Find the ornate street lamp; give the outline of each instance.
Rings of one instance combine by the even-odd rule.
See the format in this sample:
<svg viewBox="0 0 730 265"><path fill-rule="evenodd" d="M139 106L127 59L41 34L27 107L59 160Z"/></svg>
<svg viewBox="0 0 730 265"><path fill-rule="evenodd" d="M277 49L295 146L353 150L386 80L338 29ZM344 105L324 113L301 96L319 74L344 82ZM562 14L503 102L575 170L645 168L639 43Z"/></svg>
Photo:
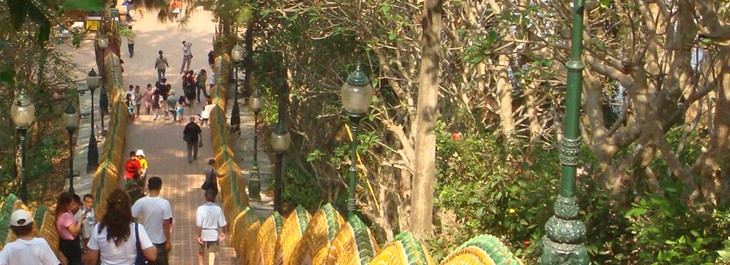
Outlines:
<svg viewBox="0 0 730 265"><path fill-rule="evenodd" d="M69 170L68 174L69 182L69 193L75 194L73 180L74 180L73 167L74 144L73 137L74 132L79 128L79 119L80 121L79 113L69 101L68 105L67 105L62 116L62 121L68 132L69 138Z"/></svg>
<svg viewBox="0 0 730 265"><path fill-rule="evenodd" d="M257 142L258 132L257 128L258 124L258 114L263 104L263 100L261 97L261 91L257 88L249 99L249 109L254 112L254 146L253 163L251 177L250 176L249 195L250 199L256 201L261 201L260 193L261 185L260 181L260 177L257 158Z"/></svg>
<svg viewBox="0 0 730 265"><path fill-rule="evenodd" d="M104 114L108 107L108 99L105 86L101 86L99 98L99 102L101 129L103 135L104 127L105 129L104 122ZM106 34L98 34L96 41L97 45L102 51L102 55L103 57L103 52L108 46L108 39ZM93 89L92 91L92 114L93 112ZM92 122L93 120L93 114L92 116ZM93 132L93 126L92 129Z"/></svg>
<svg viewBox="0 0 730 265"><path fill-rule="evenodd" d="M231 132L236 134L240 134L240 111L238 101L238 70L239 64L243 58L243 51L242 47L237 43L232 50L231 53L232 60L234 61L234 98L231 117Z"/></svg>
<svg viewBox="0 0 730 265"><path fill-rule="evenodd" d="M28 128L30 127L35 120L35 108L33 102L21 91L13 102L10 112L12 120L20 137L19 147L21 156L19 162L21 187L20 185L20 198L24 203L28 203L27 198L27 193L25 175L25 159L26 137Z"/></svg>
<svg viewBox="0 0 730 265"><path fill-rule="evenodd" d="M353 139L351 145L351 162L349 170L349 193L347 206L348 212L348 218L352 216L356 209L356 200L355 196L357 169L356 164L358 140L357 137L357 131L360 120L365 116L369 108L371 100L374 94L374 91L364 71L364 65L359 62L356 68L348 77L345 84L343 84L341 91L341 98L345 113L350 120L350 125Z"/></svg>
<svg viewBox="0 0 730 265"><path fill-rule="evenodd" d="M579 218L580 208L575 194L576 176L576 168L578 164L578 156L580 148L579 119L579 113L581 101L582 78L582 71L586 65L581 59L583 26L584 0L574 0L573 7L573 26L571 34L572 39L570 60L566 64L568 71L568 81L564 136L561 145L560 159L562 166L562 177L560 191L554 206L554 214L545 225L546 234L541 241L542 254L539 259L539 264L545 265L570 264L589 264L589 259L585 245L586 235L586 226Z"/></svg>
<svg viewBox="0 0 730 265"><path fill-rule="evenodd" d="M284 184L283 177L285 169L283 158L284 154L288 149L291 143L291 138L287 129L282 120L279 120L276 129L271 134L271 143L272 149L276 154L276 162L275 188L274 209L281 214L282 212L282 205Z"/></svg>
<svg viewBox="0 0 730 265"><path fill-rule="evenodd" d="M108 39L103 35L98 35L97 39L96 41L98 46L101 50L105 50L108 46Z"/></svg>
<svg viewBox="0 0 730 265"><path fill-rule="evenodd" d="M101 78L93 69L88 73L86 81L88 89L91 93L91 113L90 134L87 155L87 172L94 170L98 167L98 150L97 141L95 136L94 119L94 93L95 89L99 86ZM78 90L82 92L86 90Z"/></svg>

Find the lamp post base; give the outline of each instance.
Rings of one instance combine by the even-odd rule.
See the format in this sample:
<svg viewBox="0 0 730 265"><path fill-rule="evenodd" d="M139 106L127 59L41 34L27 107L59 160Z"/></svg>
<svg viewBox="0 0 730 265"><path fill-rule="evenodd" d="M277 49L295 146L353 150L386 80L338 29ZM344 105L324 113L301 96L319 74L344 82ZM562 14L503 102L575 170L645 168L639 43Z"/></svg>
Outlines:
<svg viewBox="0 0 730 265"><path fill-rule="evenodd" d="M89 145L87 153L87 173L90 172L95 171L98 167L98 155L99 157L98 151L97 142L95 137L93 133L92 134L89 141Z"/></svg>
<svg viewBox="0 0 730 265"><path fill-rule="evenodd" d="M256 165L252 169L250 181L248 189L249 193L249 197L251 201L261 201L261 197L260 193L261 187L260 174Z"/></svg>
<svg viewBox="0 0 730 265"><path fill-rule="evenodd" d="M539 265L556 265L560 264L583 265L587 265L589 262L587 251L585 246L586 226L582 221L577 219L579 215L579 207L576 197L566 198L559 195L555 203L554 216L550 217L545 226L546 234L541 241L542 254L539 259Z"/></svg>
<svg viewBox="0 0 730 265"><path fill-rule="evenodd" d="M236 101L235 99L232 109L230 122L231 124L230 133L238 135L240 135L240 108L238 105L237 99Z"/></svg>

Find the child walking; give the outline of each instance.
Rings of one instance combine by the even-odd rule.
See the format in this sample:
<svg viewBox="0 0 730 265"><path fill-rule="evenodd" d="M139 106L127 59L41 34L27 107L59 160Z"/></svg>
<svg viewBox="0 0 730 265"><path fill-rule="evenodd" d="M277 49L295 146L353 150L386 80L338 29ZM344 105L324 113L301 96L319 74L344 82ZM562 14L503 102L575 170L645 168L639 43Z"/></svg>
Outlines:
<svg viewBox="0 0 730 265"><path fill-rule="evenodd" d="M134 111L135 107L135 103L132 94L126 94L125 99L125 104L127 107L130 119L134 119L135 115Z"/></svg>
<svg viewBox="0 0 730 265"><path fill-rule="evenodd" d="M176 108L177 115L179 119L177 121L179 122L183 120L184 108L184 107L186 104L186 96L182 95L180 95L177 101Z"/></svg>

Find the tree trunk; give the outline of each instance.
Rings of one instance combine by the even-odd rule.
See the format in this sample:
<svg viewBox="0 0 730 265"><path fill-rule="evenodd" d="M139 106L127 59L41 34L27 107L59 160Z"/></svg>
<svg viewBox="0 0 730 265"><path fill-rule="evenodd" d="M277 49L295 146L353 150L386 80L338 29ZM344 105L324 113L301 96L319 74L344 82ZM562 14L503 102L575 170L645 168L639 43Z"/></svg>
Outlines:
<svg viewBox="0 0 730 265"><path fill-rule="evenodd" d="M439 36L441 27L442 5L442 0L425 0L425 14L422 20L423 35L422 40L422 57L418 79L419 83L416 120L416 174L414 175L412 201L412 232L418 238L423 238L425 234L430 233L432 226L434 184L435 180L436 138L435 132L436 122L438 118L439 65Z"/></svg>
<svg viewBox="0 0 730 265"><path fill-rule="evenodd" d="M249 97L253 92L253 86L254 88L253 79L253 47L254 43L253 36L253 28L256 22L256 19L251 19L248 24L246 28L245 35L245 57L244 61L245 75L244 79L245 81L244 86L243 97Z"/></svg>
<svg viewBox="0 0 730 265"><path fill-rule="evenodd" d="M500 127L506 143L511 144L514 140L515 122L512 113L513 113L512 100L512 92L513 86L509 78L508 72L510 61L508 55L499 55L496 68L497 76L497 94L499 105Z"/></svg>

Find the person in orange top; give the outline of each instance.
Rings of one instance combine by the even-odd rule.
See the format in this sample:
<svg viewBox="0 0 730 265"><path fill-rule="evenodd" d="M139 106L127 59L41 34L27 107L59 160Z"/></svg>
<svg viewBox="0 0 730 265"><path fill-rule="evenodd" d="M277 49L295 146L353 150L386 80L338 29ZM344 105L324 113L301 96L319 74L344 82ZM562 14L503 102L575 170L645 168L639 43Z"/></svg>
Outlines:
<svg viewBox="0 0 730 265"><path fill-rule="evenodd" d="M170 4L170 7L175 18L177 18L180 13L181 13L182 5L182 1L180 0L172 0Z"/></svg>

